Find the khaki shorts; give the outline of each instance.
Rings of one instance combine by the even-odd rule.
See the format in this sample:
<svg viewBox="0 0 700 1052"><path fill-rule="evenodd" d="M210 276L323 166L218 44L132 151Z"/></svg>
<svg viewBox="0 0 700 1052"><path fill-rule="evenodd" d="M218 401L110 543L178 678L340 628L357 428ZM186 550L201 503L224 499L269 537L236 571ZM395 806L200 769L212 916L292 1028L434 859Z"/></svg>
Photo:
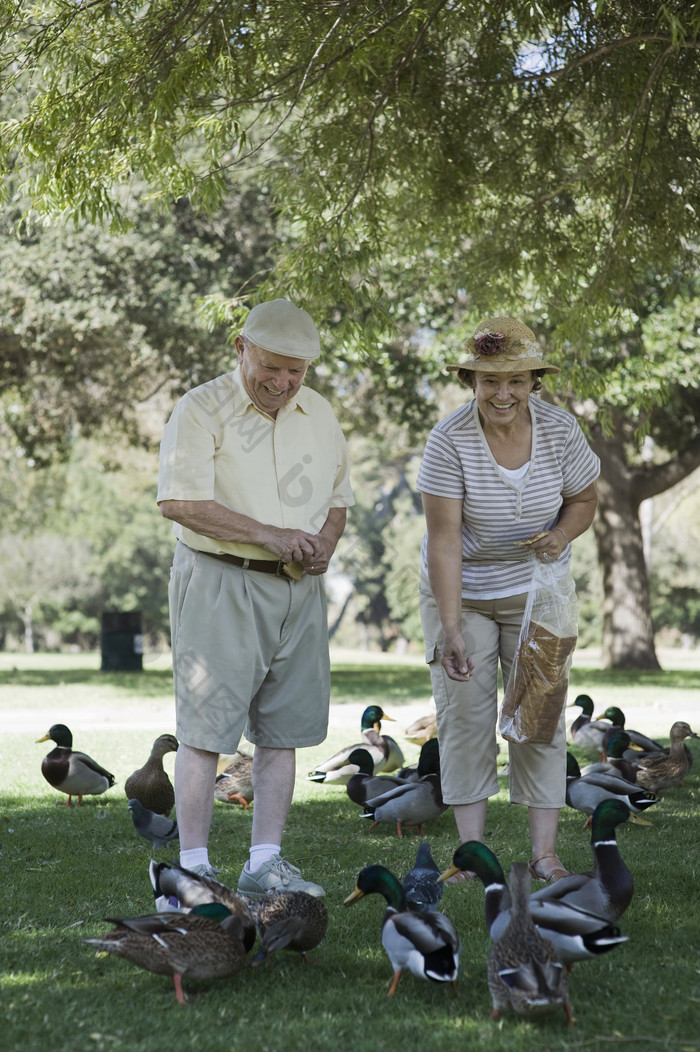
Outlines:
<svg viewBox="0 0 700 1052"><path fill-rule="evenodd" d="M254 744L270 748L293 748L315 746L324 740L327 733L330 692L330 670L325 589L321 578L304 575L300 581L243 569L177 543L169 585L177 738L191 747L213 752L234 753L243 734Z"/></svg>
<svg viewBox="0 0 700 1052"><path fill-rule="evenodd" d="M437 714L442 789L444 802L453 805L474 803L498 793L496 728L498 712L498 668L500 663L503 679L506 684L517 647L527 593L494 600L462 600L462 629L468 653L474 663L474 671L467 682L457 682L448 677L440 662L443 633L435 601L424 577L420 591L420 608ZM510 801L543 808L559 808L565 805L566 773L566 739L565 714L563 710L552 743L508 743Z"/></svg>

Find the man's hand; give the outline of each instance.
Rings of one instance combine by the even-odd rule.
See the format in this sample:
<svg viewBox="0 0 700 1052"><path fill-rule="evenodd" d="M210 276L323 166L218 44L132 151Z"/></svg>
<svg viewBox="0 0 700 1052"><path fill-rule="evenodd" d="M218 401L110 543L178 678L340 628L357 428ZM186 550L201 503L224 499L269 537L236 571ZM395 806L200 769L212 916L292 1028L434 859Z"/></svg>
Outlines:
<svg viewBox="0 0 700 1052"><path fill-rule="evenodd" d="M327 571L329 563L335 549L335 543L329 538L325 538L322 534L318 534L313 538L316 543L313 553L305 558L302 563L305 572L314 575L318 575L323 574Z"/></svg>
<svg viewBox="0 0 700 1052"><path fill-rule="evenodd" d="M280 528L268 525L261 536L259 543L275 557L284 563L297 562L304 564L309 560L313 563L313 558L318 548L318 541L317 537L302 530Z"/></svg>

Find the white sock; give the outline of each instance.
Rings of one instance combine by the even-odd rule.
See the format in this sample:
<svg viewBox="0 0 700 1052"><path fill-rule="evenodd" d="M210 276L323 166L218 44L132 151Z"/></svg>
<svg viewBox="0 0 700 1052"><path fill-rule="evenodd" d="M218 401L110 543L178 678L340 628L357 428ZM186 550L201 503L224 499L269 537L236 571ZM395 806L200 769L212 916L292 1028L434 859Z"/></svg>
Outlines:
<svg viewBox="0 0 700 1052"><path fill-rule="evenodd" d="M207 846L193 849L181 850L179 858L179 862L182 867L187 869L191 869L195 866L200 865L210 865Z"/></svg>
<svg viewBox="0 0 700 1052"><path fill-rule="evenodd" d="M255 845L250 848L249 860L246 864L246 868L248 872L252 872L281 852L281 845L277 844L265 843Z"/></svg>

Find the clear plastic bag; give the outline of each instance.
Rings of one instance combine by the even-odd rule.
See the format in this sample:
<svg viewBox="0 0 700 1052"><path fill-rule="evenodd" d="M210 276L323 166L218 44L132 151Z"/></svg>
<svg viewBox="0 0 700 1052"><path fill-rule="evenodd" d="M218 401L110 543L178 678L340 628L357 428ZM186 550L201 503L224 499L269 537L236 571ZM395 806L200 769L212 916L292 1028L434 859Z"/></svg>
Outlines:
<svg viewBox="0 0 700 1052"><path fill-rule="evenodd" d="M569 674L578 631L578 605L573 578L565 562L544 563L533 556L535 563L517 650L506 687L499 719L499 732L506 740L514 742L550 742L554 735L566 698Z"/></svg>

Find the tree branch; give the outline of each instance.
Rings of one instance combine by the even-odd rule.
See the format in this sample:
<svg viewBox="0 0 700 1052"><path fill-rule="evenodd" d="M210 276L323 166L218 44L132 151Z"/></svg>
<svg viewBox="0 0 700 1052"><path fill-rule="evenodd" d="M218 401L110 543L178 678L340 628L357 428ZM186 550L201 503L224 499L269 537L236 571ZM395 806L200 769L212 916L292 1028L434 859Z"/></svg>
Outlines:
<svg viewBox="0 0 700 1052"><path fill-rule="evenodd" d="M664 492L671 488L684 479L693 471L700 466L700 433L697 433L678 454L665 463L656 465L647 465L634 470L631 474L632 482L632 491L638 503Z"/></svg>
<svg viewBox="0 0 700 1052"><path fill-rule="evenodd" d="M665 35L653 34L639 34L634 36L619 39L608 42L588 53L577 57L558 69L551 69L539 72L518 75L517 79L521 82L538 82L544 80L560 80L581 66L594 62L621 48L642 43L656 43L663 44L672 49L688 48L694 50L700 49L700 42L694 41L680 43Z"/></svg>

